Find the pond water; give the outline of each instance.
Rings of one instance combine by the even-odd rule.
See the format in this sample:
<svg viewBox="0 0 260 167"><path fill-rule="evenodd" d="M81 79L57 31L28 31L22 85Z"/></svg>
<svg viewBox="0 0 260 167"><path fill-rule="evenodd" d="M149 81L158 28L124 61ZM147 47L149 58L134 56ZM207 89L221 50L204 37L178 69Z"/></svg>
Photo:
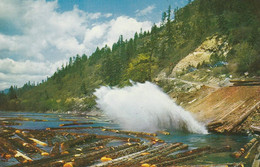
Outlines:
<svg viewBox="0 0 260 167"><path fill-rule="evenodd" d="M234 151L239 150L243 145L249 141L253 137L247 136L233 135L211 134L201 134L187 133L175 131L170 131L170 135L158 134L158 138L162 139L166 142L170 143L177 142L181 142L189 145L189 149L192 149L205 146L211 146L215 148L220 148L228 145L232 148L231 152L219 153L202 156L194 161L190 161L184 164L199 164L203 162L205 164L217 163L217 164L233 162L239 162L242 160L233 158L229 155ZM101 126L107 128L116 129L120 129L119 125L115 124L110 121L105 117L100 117L81 115L70 114L48 113L42 113L20 112L6 112L0 111L0 122L6 119L13 120L11 119L22 118L19 120L14 121L21 124L19 125L9 126L19 129L40 129L53 128L60 127L59 124L73 123L73 121L82 122L92 122L95 124L85 125L76 125L80 127L87 126L97 127ZM110 135L120 135L110 132L104 132L99 129L83 129L79 131L83 133L88 133ZM5 166L8 164L0 161L0 166Z"/></svg>

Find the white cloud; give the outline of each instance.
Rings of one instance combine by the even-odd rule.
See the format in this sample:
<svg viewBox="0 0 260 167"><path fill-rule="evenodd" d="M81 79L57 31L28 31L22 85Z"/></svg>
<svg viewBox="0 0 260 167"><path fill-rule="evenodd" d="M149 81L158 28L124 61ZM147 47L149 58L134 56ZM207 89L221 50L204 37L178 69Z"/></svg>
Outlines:
<svg viewBox="0 0 260 167"><path fill-rule="evenodd" d="M114 14L110 13L108 13L104 15L107 19L108 18L112 16Z"/></svg>
<svg viewBox="0 0 260 167"><path fill-rule="evenodd" d="M137 16L143 16L148 14L152 12L153 9L155 9L155 5L151 5L147 7L142 10L137 10L136 13Z"/></svg>
<svg viewBox="0 0 260 167"><path fill-rule="evenodd" d="M94 27L86 31L85 36L84 45L94 47L98 46L102 47L107 44L108 46L112 47L113 43L115 43L118 39L120 35L123 35L124 39L128 39L132 37L133 37L135 32L139 32L141 28L145 31L145 30L149 30L152 25L152 23L148 21L140 22L139 22L135 19L125 16L121 16L114 19L113 19L108 22L94 26Z"/></svg>
<svg viewBox="0 0 260 167"><path fill-rule="evenodd" d="M39 82L39 78L45 79L47 75L51 76L62 63L71 57L76 55L85 53L89 56L95 50L97 46L102 47L106 44L110 46L119 39L119 35L123 35L125 39L133 37L134 33L140 31L140 29L149 30L153 23L146 21L140 22L133 18L122 16L108 20L113 15L110 13L88 13L79 9L75 5L72 10L63 12L58 12L59 7L57 0L47 2L43 0L36 1L32 0L0 0L0 22L7 23L11 26L13 30L11 34L7 33L0 29L0 73L4 74L1 79L0 86L0 90L8 84L5 83L10 83L9 87L14 84L20 85L30 80L35 79ZM151 11L154 7L152 6L144 11L143 13ZM103 18L102 22L99 20Z"/></svg>

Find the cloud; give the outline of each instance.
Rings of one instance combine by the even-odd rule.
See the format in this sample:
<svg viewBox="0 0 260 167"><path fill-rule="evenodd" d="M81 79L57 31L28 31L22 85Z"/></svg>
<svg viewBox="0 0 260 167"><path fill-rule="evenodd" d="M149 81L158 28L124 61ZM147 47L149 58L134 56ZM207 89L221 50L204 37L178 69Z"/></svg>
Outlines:
<svg viewBox="0 0 260 167"><path fill-rule="evenodd" d="M20 87L26 82L29 81L36 82L40 82L45 79L52 74L57 70L57 67L61 67L62 64L65 64L65 60L58 61L53 63L51 62L34 62L29 60L23 61L13 61L15 60L8 58L4 58L6 59L0 59L0 91L11 86L9 85L16 85Z"/></svg>
<svg viewBox="0 0 260 167"><path fill-rule="evenodd" d="M113 43L117 41L118 41L120 35L123 35L124 39L128 39L132 37L133 37L135 32L139 32L141 28L145 31L145 30L149 30L152 25L152 23L148 21L140 22L132 18L125 16L121 16L114 19L113 19L108 22L101 24L97 25L86 31L85 36L84 44L87 46L94 47L98 46L101 47L106 45L106 44L110 47L112 47ZM102 42L100 44L100 41L104 41Z"/></svg>
<svg viewBox="0 0 260 167"><path fill-rule="evenodd" d="M0 73L4 74L1 79L0 86L6 88L7 82L3 82L8 80L9 86L15 84L20 85L32 79L45 78L52 75L59 66L73 56L77 54L81 55L85 53L90 56L97 46L102 47L106 44L110 46L119 39L119 35L123 35L125 39L133 37L134 33L140 31L140 29L147 30L153 25L148 21L139 21L133 18L126 16L122 16L111 18L112 13L89 13L80 9L76 6L70 11L59 12L59 6L57 1L47 1L41 0L37 1L31 0L26 0L22 1L18 0L1 0L0 5ZM12 75L14 78L7 78ZM51 65L51 70L48 69Z"/></svg>
<svg viewBox="0 0 260 167"><path fill-rule="evenodd" d="M151 5L147 7L142 10L137 10L136 13L137 16L143 16L148 14L152 12L153 9L155 9L155 5Z"/></svg>
<svg viewBox="0 0 260 167"><path fill-rule="evenodd" d="M104 15L107 19L108 18L112 16L114 14L110 13L108 13Z"/></svg>

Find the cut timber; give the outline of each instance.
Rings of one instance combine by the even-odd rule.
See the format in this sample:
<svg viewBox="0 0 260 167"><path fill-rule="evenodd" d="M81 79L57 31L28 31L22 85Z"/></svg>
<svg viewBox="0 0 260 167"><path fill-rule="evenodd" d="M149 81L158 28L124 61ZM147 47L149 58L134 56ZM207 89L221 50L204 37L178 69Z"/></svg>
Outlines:
<svg viewBox="0 0 260 167"><path fill-rule="evenodd" d="M22 150L28 153L31 153L38 152L35 148L35 146L29 143L27 143L21 139L19 138L13 138L9 140L11 141L10 142Z"/></svg>
<svg viewBox="0 0 260 167"><path fill-rule="evenodd" d="M105 156L113 159L115 159L119 157L125 156L131 154L135 152L138 152L148 148L148 145L143 145L139 144L133 147L128 148L123 150L121 150L112 154L109 154Z"/></svg>
<svg viewBox="0 0 260 167"><path fill-rule="evenodd" d="M152 157L158 156L163 150L168 150L172 148L177 146L178 145L182 145L179 143L172 144L168 144L164 143L166 144L162 144L152 148L146 151L146 152L150 154L142 155L144 154L138 154L140 155L133 158L132 159L127 161L120 164L116 164L119 165L132 166L138 164L142 161L143 161Z"/></svg>
<svg viewBox="0 0 260 167"><path fill-rule="evenodd" d="M90 126L92 127L66 127L52 128L46 128L46 130L51 130L49 131L58 130L75 130L90 129L102 129L105 127L94 127Z"/></svg>
<svg viewBox="0 0 260 167"><path fill-rule="evenodd" d="M97 135L87 135L89 136L85 136L81 137L71 140L66 141L62 143L61 142L61 147L62 151L64 151L71 147L75 146L76 145L84 143L97 137L95 136Z"/></svg>
<svg viewBox="0 0 260 167"><path fill-rule="evenodd" d="M109 138L112 139L116 139L129 142L138 142L142 141L138 138L131 138L125 137L115 136L101 135L97 135L96 138L101 139L105 139Z"/></svg>
<svg viewBox="0 0 260 167"><path fill-rule="evenodd" d="M18 161L21 163L25 163L31 161L33 160L19 151L10 143L9 142L9 141L4 138L0 137L0 144L1 146L4 150Z"/></svg>
<svg viewBox="0 0 260 167"><path fill-rule="evenodd" d="M161 161L162 159L163 158L169 154L175 152L179 150L187 149L188 147L188 145L179 144L168 148L167 150L163 150L155 156L144 160L139 163L148 163L153 164L153 163Z"/></svg>
<svg viewBox="0 0 260 167"><path fill-rule="evenodd" d="M157 136L157 134L155 133L139 132L133 131L128 131L113 129L107 129L103 128L102 131L108 131L121 134L135 135L140 136Z"/></svg>
<svg viewBox="0 0 260 167"><path fill-rule="evenodd" d="M45 147L46 145L47 147L47 143L46 143L34 138L28 138L33 141L33 142Z"/></svg>
<svg viewBox="0 0 260 167"><path fill-rule="evenodd" d="M78 123L76 122L74 123L62 124L58 125L62 127L63 126L73 126L82 125L86 125L95 124L92 122Z"/></svg>
<svg viewBox="0 0 260 167"><path fill-rule="evenodd" d="M52 157L60 155L60 143L55 143L53 147L50 152L50 156L54 156Z"/></svg>
<svg viewBox="0 0 260 167"><path fill-rule="evenodd" d="M247 143L238 151L232 153L231 156L237 158L239 158L247 151L257 142L258 142L256 138L254 138Z"/></svg>
<svg viewBox="0 0 260 167"><path fill-rule="evenodd" d="M242 163L228 163L224 164L211 164L197 165L187 165L179 166L173 165L175 166L168 166L171 167L244 167L244 164Z"/></svg>
<svg viewBox="0 0 260 167"><path fill-rule="evenodd" d="M200 148L199 148L184 152L185 153L180 153L176 155L176 158L186 157L187 156L198 153L205 151L207 151L211 149L209 146L204 147Z"/></svg>

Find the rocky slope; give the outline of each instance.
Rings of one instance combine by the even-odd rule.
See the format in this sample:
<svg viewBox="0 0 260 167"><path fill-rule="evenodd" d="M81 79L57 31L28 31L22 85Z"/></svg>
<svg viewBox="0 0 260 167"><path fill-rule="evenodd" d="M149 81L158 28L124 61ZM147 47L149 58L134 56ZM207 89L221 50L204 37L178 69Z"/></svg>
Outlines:
<svg viewBox="0 0 260 167"><path fill-rule="evenodd" d="M225 57L230 50L231 46L229 46L224 37L213 36L204 41L199 47L180 61L174 68L169 76L168 76L162 71L156 79L157 83L164 88L164 89L176 102L187 110L193 113L197 119L208 125L209 130L221 133L238 133L259 132L260 126L260 86L234 86L229 82L233 77L223 71L216 74L216 69L222 68L226 68L226 65L219 67L210 66L202 68L196 68L199 64L206 63L210 64L210 58L212 54ZM188 70L192 67L196 69L193 72ZM259 79L255 79L256 81L260 81Z"/></svg>

